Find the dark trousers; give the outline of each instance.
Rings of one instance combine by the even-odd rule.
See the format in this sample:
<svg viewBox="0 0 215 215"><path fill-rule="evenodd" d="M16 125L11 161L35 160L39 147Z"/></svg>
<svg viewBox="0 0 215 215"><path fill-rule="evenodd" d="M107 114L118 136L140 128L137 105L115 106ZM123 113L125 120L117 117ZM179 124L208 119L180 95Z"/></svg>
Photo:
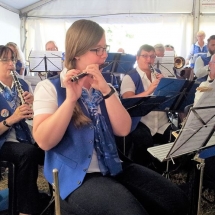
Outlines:
<svg viewBox="0 0 215 215"><path fill-rule="evenodd" d="M125 152L123 153L136 163L145 166L149 166L153 159L154 160L150 154L147 150L147 148L152 147L156 145L167 143L171 140L172 140L172 135L170 139L171 131L171 126L170 126L165 130L164 134L159 134L157 133L153 136L152 136L149 128L144 124L140 122L139 122L135 130L131 132L128 136L124 137L116 137L116 141L117 145L120 150Z"/></svg>
<svg viewBox="0 0 215 215"><path fill-rule="evenodd" d="M76 190L72 193L64 200L60 200L61 210L61 215L156 215L160 214L171 215L185 215L188 208L188 200L186 195L179 187L157 173L147 168L140 165L128 163L123 163L123 172L116 177L102 176L101 173L88 173L85 178L83 184Z"/></svg>
<svg viewBox="0 0 215 215"><path fill-rule="evenodd" d="M10 142L5 142L0 150L0 160L10 161L15 164L16 172L16 190L18 210L19 212L27 214L37 213L40 211L39 198L39 194L37 186L38 168L38 163L41 163L41 159L44 153L37 147L31 144Z"/></svg>

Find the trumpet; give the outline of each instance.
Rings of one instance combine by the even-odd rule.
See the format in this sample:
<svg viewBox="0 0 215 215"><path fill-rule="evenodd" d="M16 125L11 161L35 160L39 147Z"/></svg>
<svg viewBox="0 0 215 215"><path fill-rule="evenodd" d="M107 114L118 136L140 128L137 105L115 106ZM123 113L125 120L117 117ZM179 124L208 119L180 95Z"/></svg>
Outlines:
<svg viewBox="0 0 215 215"><path fill-rule="evenodd" d="M175 57L174 60L174 68L177 69L181 69L185 64L185 59L182 57Z"/></svg>

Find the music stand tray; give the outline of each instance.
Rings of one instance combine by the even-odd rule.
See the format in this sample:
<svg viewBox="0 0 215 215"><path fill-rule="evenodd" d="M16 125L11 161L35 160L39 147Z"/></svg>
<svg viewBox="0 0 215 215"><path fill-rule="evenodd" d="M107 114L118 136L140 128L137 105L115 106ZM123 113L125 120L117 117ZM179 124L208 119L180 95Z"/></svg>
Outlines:
<svg viewBox="0 0 215 215"><path fill-rule="evenodd" d="M206 147L211 146L211 142L209 145L207 144L210 139L214 142L214 138L211 138L214 132L215 120L215 81L209 86L213 89L210 91L206 91L201 97L195 106L190 111L186 121L179 134L175 141L172 143L159 146L151 147L146 150L161 162L171 160L176 157L193 152L198 151ZM162 152L162 155L159 153Z"/></svg>
<svg viewBox="0 0 215 215"><path fill-rule="evenodd" d="M186 106L194 103L195 92L198 85L199 87L199 83L196 83L193 81L186 80L180 79L162 78L154 92L154 95L159 96L165 96L169 98L159 106L159 110L168 111L183 112L185 107Z"/></svg>
<svg viewBox="0 0 215 215"><path fill-rule="evenodd" d="M133 117L144 116L155 109L162 103L169 98L165 97L166 96L148 96L146 97L139 97L131 98L121 99L121 101L123 105L126 109L132 118Z"/></svg>
<svg viewBox="0 0 215 215"><path fill-rule="evenodd" d="M63 67L62 56L62 52L58 51L32 51L29 55L29 64L30 72L49 72L54 71L52 72L62 71Z"/></svg>

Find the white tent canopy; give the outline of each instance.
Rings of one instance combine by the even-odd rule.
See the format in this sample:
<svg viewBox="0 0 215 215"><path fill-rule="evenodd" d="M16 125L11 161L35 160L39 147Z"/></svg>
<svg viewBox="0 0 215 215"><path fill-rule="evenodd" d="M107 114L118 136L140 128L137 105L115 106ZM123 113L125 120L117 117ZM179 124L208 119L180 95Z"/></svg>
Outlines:
<svg viewBox="0 0 215 215"><path fill-rule="evenodd" d="M33 0L0 0L0 15L0 19L2 16L1 10L9 14L5 25L13 26L18 26L14 30L15 34L7 35L4 40L17 42L21 47L25 47L26 56L32 50L44 50L46 41L51 40L55 40L60 50L64 51L64 43L66 31L75 20L83 18L94 20L102 25L106 31L107 42L111 47L111 51L115 51L121 46L129 53L135 53L140 45L147 43L153 45L157 43L170 44L174 46L178 55L186 57L190 47L193 42L195 33L199 30L205 30L207 39L211 34L215 34L213 24L215 20L215 1L201 0L170 0L93 0L89 1L85 0L43 0L39 1ZM17 36L18 30L20 26L21 34ZM4 24L0 21L0 27ZM10 21L12 16L14 21ZM14 12L20 15L16 14L14 18ZM21 23L19 27L17 23ZM11 10L6 12L4 10ZM16 23L14 22L17 17ZM19 37L21 42L19 43Z"/></svg>

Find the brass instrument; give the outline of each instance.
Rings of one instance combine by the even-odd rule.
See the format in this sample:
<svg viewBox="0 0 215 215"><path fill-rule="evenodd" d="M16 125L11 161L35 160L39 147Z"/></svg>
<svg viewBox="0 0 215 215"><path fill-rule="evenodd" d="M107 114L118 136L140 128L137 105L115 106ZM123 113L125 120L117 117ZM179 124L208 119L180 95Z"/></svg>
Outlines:
<svg viewBox="0 0 215 215"><path fill-rule="evenodd" d="M57 169L53 169L53 173L54 183L52 184L53 188L53 194L55 201L55 215L59 215L61 214L60 211L60 202L59 187L58 175L58 171Z"/></svg>
<svg viewBox="0 0 215 215"><path fill-rule="evenodd" d="M180 68L184 67L185 63L185 59L182 57L175 57L174 60L174 68L177 69L182 69Z"/></svg>

